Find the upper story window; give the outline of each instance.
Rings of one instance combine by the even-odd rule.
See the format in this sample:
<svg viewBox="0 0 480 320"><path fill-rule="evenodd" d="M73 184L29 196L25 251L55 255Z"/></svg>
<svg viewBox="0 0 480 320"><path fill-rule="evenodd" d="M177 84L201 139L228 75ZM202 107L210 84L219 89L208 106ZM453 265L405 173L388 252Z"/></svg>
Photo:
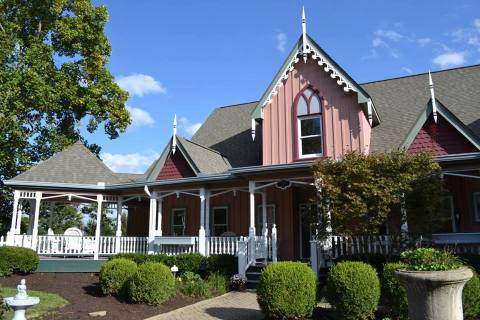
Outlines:
<svg viewBox="0 0 480 320"><path fill-rule="evenodd" d="M321 100L318 94L318 92L309 87L299 94L296 106L297 135L297 142L298 158L301 159L306 158L319 157L323 155L322 134L323 136L322 123L322 113Z"/></svg>

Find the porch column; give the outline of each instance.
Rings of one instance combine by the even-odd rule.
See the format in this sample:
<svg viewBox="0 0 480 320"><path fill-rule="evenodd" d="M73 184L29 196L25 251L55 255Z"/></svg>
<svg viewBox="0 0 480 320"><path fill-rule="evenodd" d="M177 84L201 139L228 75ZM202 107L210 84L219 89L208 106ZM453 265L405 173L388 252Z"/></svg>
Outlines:
<svg viewBox="0 0 480 320"><path fill-rule="evenodd" d="M162 226L162 218L163 202L163 198L159 198L157 204L157 227L156 234L157 236L161 236L163 235Z"/></svg>
<svg viewBox="0 0 480 320"><path fill-rule="evenodd" d="M29 211L29 219L28 224L27 235L32 235L33 233L34 216L35 208L35 201L31 199L28 200L30 210Z"/></svg>
<svg viewBox="0 0 480 320"><path fill-rule="evenodd" d="M17 221L18 211L18 207L20 195L20 191L16 190L14 192L14 198L12 216L11 228L10 231L11 235L14 235L16 230Z"/></svg>
<svg viewBox="0 0 480 320"><path fill-rule="evenodd" d="M210 236L210 214L211 216L210 209L210 191L206 189L206 193L205 198L206 196L205 203L205 215L206 213L205 220L205 225L206 235L207 237Z"/></svg>
<svg viewBox="0 0 480 320"><path fill-rule="evenodd" d="M117 214L116 219L116 230L115 249L115 253L119 253L120 252L120 248L121 242L120 244L122 233L122 212L123 200L122 196L117 198L116 211Z"/></svg>
<svg viewBox="0 0 480 320"><path fill-rule="evenodd" d="M103 195L101 194L97 194L97 209L96 222L95 239L95 243L94 260L98 260L100 248L100 242L101 222L102 207L103 199Z"/></svg>
<svg viewBox="0 0 480 320"><path fill-rule="evenodd" d="M254 237L255 235L255 182L253 181L249 181L249 191L250 211L250 222L249 233L249 237Z"/></svg>
<svg viewBox="0 0 480 320"><path fill-rule="evenodd" d="M262 235L264 235L268 232L267 227L267 192L268 191L264 190L261 195L262 199Z"/></svg>
<svg viewBox="0 0 480 320"><path fill-rule="evenodd" d="M153 192L151 197L150 200L149 221L149 229L148 236L149 240L148 253L151 254L154 252L154 248L155 230L156 228L155 219L157 212L157 192Z"/></svg>
<svg viewBox="0 0 480 320"><path fill-rule="evenodd" d="M198 248L199 252L202 256L206 254L205 231L205 206L206 192L205 188L200 188L200 220L199 239L199 243Z"/></svg>
<svg viewBox="0 0 480 320"><path fill-rule="evenodd" d="M33 224L32 237L32 249L36 250L37 241L38 235L38 228L39 218L40 208L42 196L42 192L36 192L35 195L35 207Z"/></svg>
<svg viewBox="0 0 480 320"><path fill-rule="evenodd" d="M19 201L18 208L17 216L16 221L16 227L15 232L16 234L20 234L21 232L21 223L23 208L23 201Z"/></svg>

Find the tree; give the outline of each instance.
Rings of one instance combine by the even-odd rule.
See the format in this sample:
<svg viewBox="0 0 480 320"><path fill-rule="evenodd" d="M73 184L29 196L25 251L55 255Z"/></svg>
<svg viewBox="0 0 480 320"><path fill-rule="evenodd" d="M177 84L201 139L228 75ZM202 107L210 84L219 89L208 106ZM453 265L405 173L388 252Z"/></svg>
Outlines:
<svg viewBox="0 0 480 320"><path fill-rule="evenodd" d="M106 65L112 50L104 32L104 27L108 20L107 9L103 6L93 6L89 0L2 0L0 4L0 218L4 218L0 224L0 228L7 229L12 205L12 191L4 186L3 182L26 170L32 165L49 157L56 152L80 139L97 155L101 149L96 145L89 145L80 134L81 122L86 123L86 129L91 133L97 130L102 123L106 134L111 139L118 137L120 133L125 131L131 119L125 105L128 95L115 82Z"/></svg>
<svg viewBox="0 0 480 320"><path fill-rule="evenodd" d="M102 212L101 219L101 226L100 224L101 235L106 236L115 236L116 226L116 219L112 215L111 211L107 209ZM83 213L89 215L89 219L84 227L84 232L86 235L95 236L96 226L97 205L92 205L87 207L87 206L83 208Z"/></svg>
<svg viewBox="0 0 480 320"><path fill-rule="evenodd" d="M53 214L50 218L50 210L42 210L40 214L39 221L39 235L47 234L51 218L51 228L55 234L63 234L65 230L71 227L75 227L81 229L83 228L83 216L79 209L79 205L74 205L69 204L65 205L60 205L53 207Z"/></svg>
<svg viewBox="0 0 480 320"><path fill-rule="evenodd" d="M417 231L428 231L426 227L432 226L431 221L441 209L444 193L443 182L440 176L441 171L440 167L428 153L414 154L401 151L393 152L366 155L354 152L346 154L342 161L326 160L318 161L313 165L314 176L319 186L324 211L330 211L332 218L332 226L335 232L342 234L361 234L378 233L381 227L385 225L389 219L397 215L403 201L408 212L415 211L417 226Z"/></svg>

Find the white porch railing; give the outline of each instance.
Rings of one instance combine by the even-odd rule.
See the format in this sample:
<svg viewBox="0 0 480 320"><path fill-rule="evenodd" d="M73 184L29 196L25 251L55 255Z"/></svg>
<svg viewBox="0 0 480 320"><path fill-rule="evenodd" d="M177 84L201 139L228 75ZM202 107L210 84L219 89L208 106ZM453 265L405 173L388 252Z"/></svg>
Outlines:
<svg viewBox="0 0 480 320"><path fill-rule="evenodd" d="M120 238L119 249L119 253L146 253L148 250L148 237L118 237Z"/></svg>
<svg viewBox="0 0 480 320"><path fill-rule="evenodd" d="M369 254L380 254L384 255L399 254L401 246L400 239L387 235L380 235L376 236L331 236L323 240L310 240L311 255L310 260L312 268L317 274L320 269L330 266L333 260L346 255ZM456 253L471 253L480 254L480 233L449 233L447 234L434 234L429 237L414 239L409 241L417 246L429 246L440 247Z"/></svg>
<svg viewBox="0 0 480 320"><path fill-rule="evenodd" d="M6 246L7 244L7 236L0 236L0 246Z"/></svg>
<svg viewBox="0 0 480 320"><path fill-rule="evenodd" d="M164 236L160 237L156 237L154 241L155 247L153 252L160 253L170 255L175 255L185 253L191 253L198 252L199 244L198 237L177 237Z"/></svg>
<svg viewBox="0 0 480 320"><path fill-rule="evenodd" d="M206 244L207 251L207 255L215 255L222 254L237 255L238 249L238 244L241 237L216 237L206 237L207 245Z"/></svg>

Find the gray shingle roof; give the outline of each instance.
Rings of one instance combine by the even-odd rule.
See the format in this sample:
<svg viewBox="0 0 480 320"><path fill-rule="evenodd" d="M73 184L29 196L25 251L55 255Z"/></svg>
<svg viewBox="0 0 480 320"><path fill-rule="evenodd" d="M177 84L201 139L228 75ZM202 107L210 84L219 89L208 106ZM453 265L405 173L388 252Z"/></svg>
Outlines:
<svg viewBox="0 0 480 320"><path fill-rule="evenodd" d="M200 173L205 173L210 174L226 172L231 166L228 159L219 152L189 140L183 137L177 136L178 139L182 146L197 168Z"/></svg>
<svg viewBox="0 0 480 320"><path fill-rule="evenodd" d="M258 102L253 102L226 107L216 108L192 138L192 142L211 148L219 152L227 158L232 167L239 167L256 165L260 165L262 161L261 156L261 142L262 140L260 127L257 128L257 135L255 141L252 141L251 134L251 113L255 108Z"/></svg>
<svg viewBox="0 0 480 320"><path fill-rule="evenodd" d="M97 184L98 182L113 183L123 182L125 177L120 178L119 176L110 170L107 166L79 141L78 142L55 154L50 158L37 164L21 174L10 180L13 181L52 182L62 183L83 184Z"/></svg>
<svg viewBox="0 0 480 320"><path fill-rule="evenodd" d="M373 82L361 85L371 96L377 108L380 118L380 124L372 129L371 151L385 151L399 147L422 112L426 107L430 97L428 82L428 73L393 79ZM440 71L432 73L436 98L479 137L480 135L480 65L472 66Z"/></svg>

